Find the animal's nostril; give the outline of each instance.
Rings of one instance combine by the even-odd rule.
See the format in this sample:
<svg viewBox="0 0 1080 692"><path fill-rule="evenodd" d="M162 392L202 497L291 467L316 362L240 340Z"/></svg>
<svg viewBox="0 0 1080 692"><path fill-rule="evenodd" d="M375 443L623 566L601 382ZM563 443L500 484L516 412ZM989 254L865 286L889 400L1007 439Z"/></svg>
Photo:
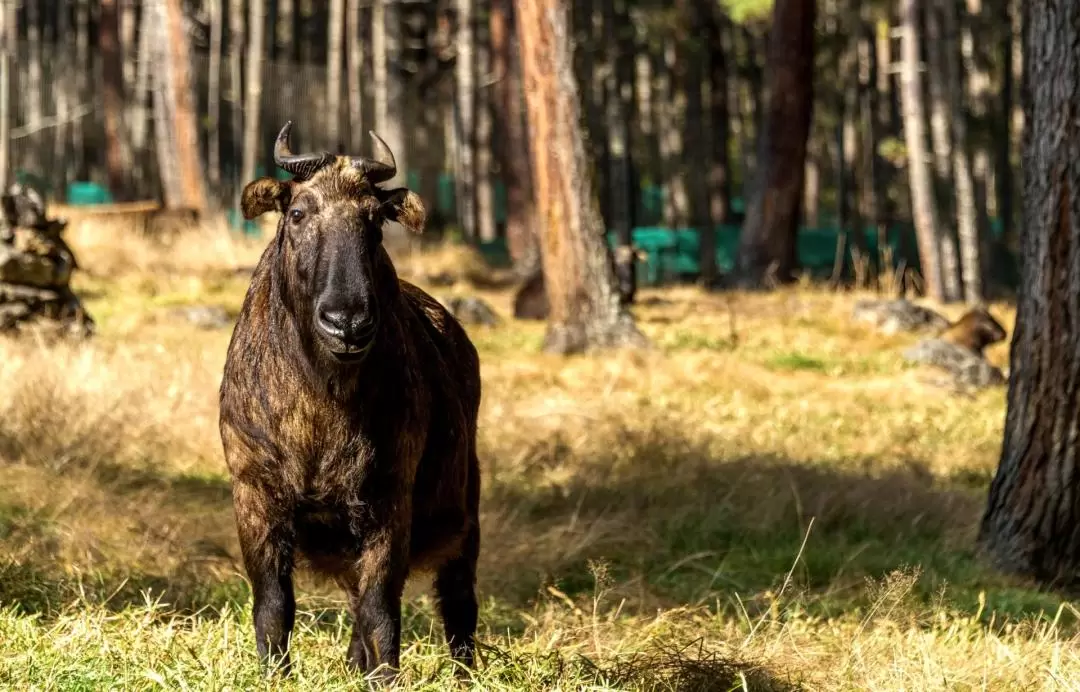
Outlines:
<svg viewBox="0 0 1080 692"><path fill-rule="evenodd" d="M350 321L348 313L340 311L330 311L319 309L318 316L320 325L327 331L336 336L343 336L348 329Z"/></svg>

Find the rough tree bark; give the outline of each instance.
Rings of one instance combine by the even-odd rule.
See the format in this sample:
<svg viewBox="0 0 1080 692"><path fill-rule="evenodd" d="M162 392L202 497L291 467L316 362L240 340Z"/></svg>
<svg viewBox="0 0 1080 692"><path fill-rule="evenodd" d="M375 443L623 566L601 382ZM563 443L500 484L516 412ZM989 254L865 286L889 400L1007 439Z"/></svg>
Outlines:
<svg viewBox="0 0 1080 692"><path fill-rule="evenodd" d="M706 119L710 154L708 170L708 184L711 225L701 235L700 245L702 278L707 287L716 282L716 241L715 226L726 224L730 208L729 143L728 73L727 69L728 61L724 51L723 38L725 19L718 5L704 9L704 36L708 53L709 113Z"/></svg>
<svg viewBox="0 0 1080 692"><path fill-rule="evenodd" d="M948 88L947 50L944 45L948 40L942 30L942 22L937 2L930 2L925 9L927 64L926 70L929 96L929 118L934 174L935 207L938 214L938 242L940 249L942 284L945 302L955 302L961 298L960 261L954 229L955 209L949 192L953 186L953 143L950 129L951 117L951 104Z"/></svg>
<svg viewBox="0 0 1080 692"><path fill-rule="evenodd" d="M210 40L209 67L207 96L208 106L208 180L213 189L219 189L221 182L220 147L221 143L220 131L221 79L221 64L223 41L223 0L209 0Z"/></svg>
<svg viewBox="0 0 1080 692"><path fill-rule="evenodd" d="M456 74L456 93L454 105L457 152L455 175L458 219L463 235L471 239L476 237L477 229L474 148L475 123L474 112L475 68L474 53L474 10L475 0L456 0L457 15L456 56L455 68Z"/></svg>
<svg viewBox="0 0 1080 692"><path fill-rule="evenodd" d="M500 170L507 190L507 208L506 233L508 249L517 272L522 276L527 276L539 269L539 252L535 230L529 148L530 144L526 135L521 84L520 62L516 44L511 27L515 26L512 0L493 0L490 20L493 56L493 71L499 79L495 86L498 92L495 101L497 116L494 121Z"/></svg>
<svg viewBox="0 0 1080 692"><path fill-rule="evenodd" d="M952 158L956 198L956 216L964 300L970 304L980 303L984 297L980 240L980 230L976 214L976 192L967 131L967 116L963 104L964 82L959 55L955 39L959 29L955 3L951 0L939 1L944 13L944 32L947 39L944 43L945 63L950 101L949 112L953 144Z"/></svg>
<svg viewBox="0 0 1080 692"><path fill-rule="evenodd" d="M165 207L183 208L201 211L206 208L206 194L198 152L198 138L191 76L188 40L184 25L180 0L165 0L156 9L157 46L158 68L153 72L157 82L155 90L155 127L160 168L162 172Z"/></svg>
<svg viewBox="0 0 1080 692"><path fill-rule="evenodd" d="M1080 4L1066 0L1022 4L1028 39L1024 56L1024 115L1028 130L1023 141L1024 195L1020 241L1022 256L1016 325L1012 340L1005 430L999 466L991 485L978 541L993 562L1004 571L1033 578L1049 586L1076 590L1080 570L1080 480L1076 441L1080 435L1080 304L1076 300L1080 287L1080 159L1080 37Z"/></svg>
<svg viewBox="0 0 1080 692"><path fill-rule="evenodd" d="M249 39L247 43L245 86L243 158L242 181L249 181L255 179L257 160L262 149L259 139L262 84L263 44L265 21L265 11L264 0L249 0Z"/></svg>
<svg viewBox="0 0 1080 692"><path fill-rule="evenodd" d="M494 190L491 172L492 163L493 127L492 104L494 91L490 76L492 60L492 51L490 30L485 30L484 24L474 19L474 49L475 68L474 77L477 82L473 91L475 121L474 180L476 192L477 235L480 241L494 241L497 236L494 203ZM477 9L483 9L484 3L477 3Z"/></svg>
<svg viewBox="0 0 1080 692"><path fill-rule="evenodd" d="M345 17L345 0L330 0L329 7L326 66L327 72L326 138L344 153L344 144L340 136L342 86L341 81L343 62L342 58Z"/></svg>
<svg viewBox="0 0 1080 692"><path fill-rule="evenodd" d="M580 124L581 116L577 82L572 67L566 0L516 0L529 127L534 145L531 149L536 179L535 188L545 284L550 304L549 321L543 349L565 354L583 351L591 347L644 346L648 343L626 306L620 304L598 204L593 192L592 169L586 155Z"/></svg>
<svg viewBox="0 0 1080 692"><path fill-rule="evenodd" d="M938 219L933 197L931 179L927 166L927 151L924 132L924 108L919 76L919 21L917 0L902 0L901 7L903 33L901 51L901 72L903 115L903 127L906 145L911 201L919 255L927 292L933 299L944 302L945 296L938 238Z"/></svg>
<svg viewBox="0 0 1080 692"><path fill-rule="evenodd" d="M768 52L766 74L769 95L759 149L761 154L754 188L741 235L736 264L736 284L746 288L762 286L769 270L775 268L775 279L784 282L792 280L796 262L796 235L799 221L808 136L810 131L813 94L815 0L777 0L774 5Z"/></svg>

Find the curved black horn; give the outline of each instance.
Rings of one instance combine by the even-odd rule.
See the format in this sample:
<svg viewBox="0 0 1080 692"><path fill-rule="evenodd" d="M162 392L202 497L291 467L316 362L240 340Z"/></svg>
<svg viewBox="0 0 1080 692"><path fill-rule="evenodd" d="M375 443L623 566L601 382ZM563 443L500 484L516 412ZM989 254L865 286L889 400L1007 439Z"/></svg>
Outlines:
<svg viewBox="0 0 1080 692"><path fill-rule="evenodd" d="M365 174L370 182L374 184L386 181L394 177L397 172L396 161L392 152L387 144L373 131L368 131L374 142L375 158L370 158L362 156L355 156L349 157L350 164Z"/></svg>
<svg viewBox="0 0 1080 692"><path fill-rule="evenodd" d="M334 161L335 157L328 152L305 154L292 154L289 145L289 137L292 124L291 120L286 122L275 141L274 152L274 160L276 165L297 177L303 179L310 177L323 167Z"/></svg>

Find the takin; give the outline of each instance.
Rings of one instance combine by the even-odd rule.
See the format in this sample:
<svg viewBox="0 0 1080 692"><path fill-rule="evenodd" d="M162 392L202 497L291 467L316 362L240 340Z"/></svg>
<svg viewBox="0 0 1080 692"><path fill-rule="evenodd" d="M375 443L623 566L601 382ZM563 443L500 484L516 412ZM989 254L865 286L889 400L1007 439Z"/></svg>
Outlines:
<svg viewBox="0 0 1080 692"><path fill-rule="evenodd" d="M478 353L461 325L436 299L399 277L382 242L382 225L395 221L414 234L422 232L426 214L419 196L406 188L380 189L398 170L391 150L373 131L375 157L291 153L289 143L291 120L281 129L274 146L274 162L294 177L284 182L266 176L246 184L240 201L247 220L273 210L281 213L275 236L258 261L229 345L220 392L220 434L232 484L233 503L244 567L253 590L253 615L259 659L290 673L289 643L294 624L293 570L304 568L344 589L354 621L346 663L384 683L397 679L400 655L401 601L405 582L411 573L431 572L444 633L460 674L473 665L477 619L475 578L481 538L478 517L480 482L476 440L481 388Z"/></svg>
<svg viewBox="0 0 1080 692"><path fill-rule="evenodd" d="M939 333L938 338L946 342L969 350L981 358L985 357L984 351L988 347L1005 339L1007 335L1005 329L993 316L985 306L979 305L969 310L956 321L951 323Z"/></svg>

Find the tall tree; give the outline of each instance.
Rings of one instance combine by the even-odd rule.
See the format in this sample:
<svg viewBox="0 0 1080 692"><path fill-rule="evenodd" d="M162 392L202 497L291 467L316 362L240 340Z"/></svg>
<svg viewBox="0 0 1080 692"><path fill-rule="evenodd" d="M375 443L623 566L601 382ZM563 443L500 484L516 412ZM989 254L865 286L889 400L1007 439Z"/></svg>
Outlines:
<svg viewBox="0 0 1080 692"><path fill-rule="evenodd" d="M956 200L956 215L964 298L969 303L980 303L984 297L980 240L980 229L976 213L976 190L968 139L967 116L963 103L964 81L956 39L959 32L956 3L951 0L938 0L944 14L944 31L948 40L944 41L945 63L948 84L950 119L953 143L953 165Z"/></svg>
<svg viewBox="0 0 1080 692"><path fill-rule="evenodd" d="M12 2L4 3L0 16L0 190L6 190L13 180L10 139L10 135L13 116L11 105L11 75L15 62L14 56L17 23L16 4Z"/></svg>
<svg viewBox="0 0 1080 692"><path fill-rule="evenodd" d="M607 177L609 221L619 240L614 256L616 275L619 279L620 297L624 303L632 302L636 289L636 273L632 234L633 220L633 205L637 199L632 190L631 167L631 133L629 124L634 102L633 30L629 20L629 10L627 0L602 0L604 23L617 35L606 42L608 69L605 122L608 137L607 148L608 171Z"/></svg>
<svg viewBox="0 0 1080 692"><path fill-rule="evenodd" d="M220 122L221 91L220 87L224 21L223 0L209 0L210 42L208 85L207 91L208 111L208 151L207 162L209 183L214 189L218 189L221 183L220 144L221 146Z"/></svg>
<svg viewBox="0 0 1080 692"><path fill-rule="evenodd" d="M456 96L454 105L455 119L455 138L457 150L455 173L458 219L462 231L467 238L475 238L477 231L475 172L475 101L474 18L475 0L455 0L457 11L457 31L455 68L456 72Z"/></svg>
<svg viewBox="0 0 1080 692"><path fill-rule="evenodd" d="M342 144L340 135L342 86L341 81L343 58L343 44L345 17L345 0L330 0L328 23L328 36L326 66L327 83L326 138L336 146Z"/></svg>
<svg viewBox="0 0 1080 692"><path fill-rule="evenodd" d="M507 192L507 216L505 233L509 252L516 270L523 276L539 269L539 251L534 225L529 143L526 133L521 84L520 57L515 33L512 29L516 23L512 0L493 0L490 20L493 57L493 71L498 80L495 86L498 92L495 101L497 116L494 120L499 166Z"/></svg>
<svg viewBox="0 0 1080 692"><path fill-rule="evenodd" d="M928 294L937 301L946 300L938 239L938 218L933 196L931 180L927 166L927 152L923 125L925 112L919 75L919 21L917 0L902 0L901 5L903 35L901 51L901 72L904 131L907 153L907 163L910 185L911 200L920 260Z"/></svg>
<svg viewBox="0 0 1080 692"><path fill-rule="evenodd" d="M701 269L703 281L708 285L714 283L716 276L716 242L715 225L727 223L730 207L729 141L728 72L728 61L724 48L725 20L718 5L714 4L704 11L704 38L708 52L709 84L708 125L706 129L710 136L709 149L708 187L711 224L701 235Z"/></svg>
<svg viewBox="0 0 1080 692"><path fill-rule="evenodd" d="M163 183L165 206L173 208L184 208L202 211L206 206L206 195L198 153L198 141L191 74L188 35L184 22L181 0L164 0L154 8L154 24L157 31L155 83L154 93L155 125L159 165Z"/></svg>
<svg viewBox="0 0 1080 692"><path fill-rule="evenodd" d="M493 241L496 237L493 181L491 176L493 135L492 109L493 91L489 77L492 62L490 30L484 30L484 23L477 21L474 27L475 71L474 78L479 82L473 92L475 121L474 142L474 182L476 190L477 236L482 241ZM488 3L477 3L479 10Z"/></svg>
<svg viewBox="0 0 1080 692"><path fill-rule="evenodd" d="M242 71L245 40L244 0L229 0L229 91L231 104L232 158L233 163L244 161L244 95L242 87L243 77ZM237 195L249 178L246 167L237 172L239 177L234 180Z"/></svg>
<svg viewBox="0 0 1080 692"><path fill-rule="evenodd" d="M1004 439L998 469L990 487L979 536L979 543L996 565L1007 572L1032 577L1046 584L1076 588L1080 569L1080 501L1080 468L1076 441L1080 435L1080 303L1076 299L1080 288L1080 190L1080 89L1080 4L1068 0L1022 3L1026 42L1023 59L1025 88L1024 109L1026 128L1022 156L1024 175L1023 222L1020 226L1021 270L1015 330L1012 339Z"/></svg>
<svg viewBox="0 0 1080 692"><path fill-rule="evenodd" d="M404 105L404 87L400 68L401 42L401 3L387 0L374 0L372 16L372 36L373 78L375 94L374 105L374 129L383 138L394 153L398 170L396 176L385 184L389 186L403 185L407 170L407 157L410 151L405 141L403 119L406 113Z"/></svg>
<svg viewBox="0 0 1080 692"><path fill-rule="evenodd" d="M737 284L744 286L760 286L771 268L775 267L775 278L782 282L792 280L796 262L796 239L803 189L807 142L811 121L813 90L815 0L776 0L773 10L773 21L769 39L766 74L768 98L759 147L761 153L756 180L741 236L736 263Z"/></svg>
<svg viewBox="0 0 1080 692"><path fill-rule="evenodd" d="M566 0L516 0L529 126L533 143L531 149L536 180L535 194L540 228L543 270L550 307L548 327L544 342L545 351L563 353L579 352L591 347L644 345L648 341L638 329L628 309L622 305L615 289L612 266L593 184L593 172L586 155L581 128L581 108L576 77L573 72Z"/></svg>
<svg viewBox="0 0 1080 692"><path fill-rule="evenodd" d="M261 150L259 139L262 84L263 52L263 41L265 30L265 7L264 0L248 0L249 18L249 38L247 46L245 85L243 158L242 181L255 179L257 164Z"/></svg>
<svg viewBox="0 0 1080 692"><path fill-rule="evenodd" d="M99 50L102 57L103 77L102 81L103 89L102 99L104 108L106 169L111 193L117 199L124 199L127 195L127 172L130 166L125 150L125 137L123 129L124 80L122 59L119 40L120 18L116 0L101 0L99 24Z"/></svg>
<svg viewBox="0 0 1080 692"><path fill-rule="evenodd" d="M364 46L361 31L360 14L361 0L348 0L346 8L347 17L346 26L347 47L346 51L349 113L350 149L354 152L361 150L362 142L361 134L363 130L362 123L362 75L364 67Z"/></svg>

